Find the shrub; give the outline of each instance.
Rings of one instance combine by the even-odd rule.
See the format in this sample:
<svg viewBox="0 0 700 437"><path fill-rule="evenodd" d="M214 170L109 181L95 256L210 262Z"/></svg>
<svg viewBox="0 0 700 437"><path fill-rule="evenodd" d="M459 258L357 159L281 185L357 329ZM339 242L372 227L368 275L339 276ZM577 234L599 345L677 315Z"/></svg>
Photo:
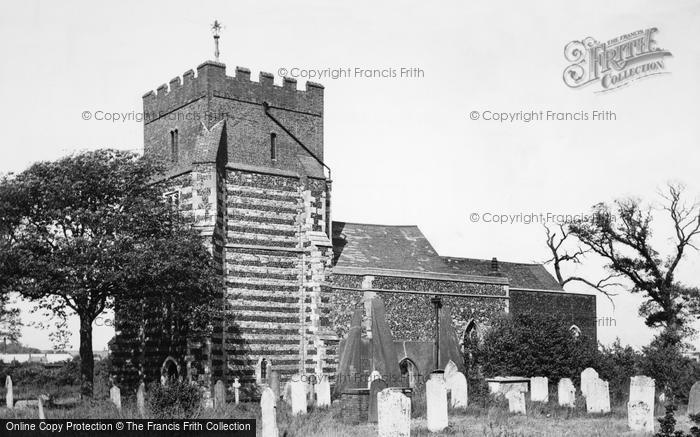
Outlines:
<svg viewBox="0 0 700 437"><path fill-rule="evenodd" d="M475 349L474 360L485 376L545 376L554 382L565 377L578 380L581 371L592 364L595 358L595 348L591 346L591 342L582 335L575 339L569 329L570 324L557 315L542 313L526 312L517 314L507 314L495 319L482 340Z"/></svg>
<svg viewBox="0 0 700 437"><path fill-rule="evenodd" d="M683 355L684 346L681 335L669 331L665 331L660 334L647 346L641 349L643 353L639 365L639 372L655 379L657 389L664 390L669 401L687 403L690 389L695 381L700 380L700 363L693 360Z"/></svg>
<svg viewBox="0 0 700 437"><path fill-rule="evenodd" d="M608 381L610 390L611 404L616 405L624 404L627 400L628 396L630 377L641 374L640 369L640 365L642 358L642 354L629 346L622 347L619 338L609 347L601 345L596 364L593 366L598 372L601 378Z"/></svg>
<svg viewBox="0 0 700 437"><path fill-rule="evenodd" d="M187 382L179 381L172 381L164 386L157 382L150 384L147 397L150 410L153 417L159 419L184 418L193 418L197 416L201 408L202 396L198 387Z"/></svg>

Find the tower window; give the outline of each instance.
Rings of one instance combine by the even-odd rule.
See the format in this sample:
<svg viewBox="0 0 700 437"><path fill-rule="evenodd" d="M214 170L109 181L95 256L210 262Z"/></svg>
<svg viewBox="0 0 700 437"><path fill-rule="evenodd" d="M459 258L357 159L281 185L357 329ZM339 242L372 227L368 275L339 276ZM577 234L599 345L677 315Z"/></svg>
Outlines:
<svg viewBox="0 0 700 437"><path fill-rule="evenodd" d="M178 162L179 148L179 134L177 129L170 131L171 149L171 156L173 164Z"/></svg>
<svg viewBox="0 0 700 437"><path fill-rule="evenodd" d="M276 134L271 132L270 137L270 154L271 160L275 161L277 157L276 142Z"/></svg>

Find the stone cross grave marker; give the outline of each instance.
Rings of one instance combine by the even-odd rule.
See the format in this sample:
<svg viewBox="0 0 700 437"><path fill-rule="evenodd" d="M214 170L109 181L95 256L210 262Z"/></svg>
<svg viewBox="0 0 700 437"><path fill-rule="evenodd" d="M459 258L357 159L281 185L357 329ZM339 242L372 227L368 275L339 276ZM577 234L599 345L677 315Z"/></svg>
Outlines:
<svg viewBox="0 0 700 437"><path fill-rule="evenodd" d="M409 437L411 424L411 400L400 391L388 388L378 393L377 397L378 419L378 437Z"/></svg>
<svg viewBox="0 0 700 437"><path fill-rule="evenodd" d="M260 403L262 416L262 437L278 437L279 432L276 419L277 398L271 388L265 386L263 389Z"/></svg>
<svg viewBox="0 0 700 437"><path fill-rule="evenodd" d="M241 384L238 377L235 377L232 386L234 393L234 398L235 404L239 404L240 398L240 390ZM279 377L277 380L277 386L279 390Z"/></svg>
<svg viewBox="0 0 700 437"><path fill-rule="evenodd" d="M643 376L635 376L630 378L630 386L628 408L628 425L632 431L640 431L653 432L655 423L654 412L655 388L655 380L649 377Z"/></svg>
<svg viewBox="0 0 700 437"><path fill-rule="evenodd" d="M445 384L442 373L432 373L426 384L427 423L429 431L434 432L439 432L448 426L447 393Z"/></svg>
<svg viewBox="0 0 700 437"><path fill-rule="evenodd" d="M563 378L559 380L558 387L558 402L560 406L573 407L575 406L575 396L576 390L574 385L571 379L567 378Z"/></svg>
<svg viewBox="0 0 700 437"><path fill-rule="evenodd" d="M370 387L370 393L368 413L368 421L375 424L378 420L377 401L377 396L379 392L387 388L388 388L388 384L382 379L376 379L371 382Z"/></svg>

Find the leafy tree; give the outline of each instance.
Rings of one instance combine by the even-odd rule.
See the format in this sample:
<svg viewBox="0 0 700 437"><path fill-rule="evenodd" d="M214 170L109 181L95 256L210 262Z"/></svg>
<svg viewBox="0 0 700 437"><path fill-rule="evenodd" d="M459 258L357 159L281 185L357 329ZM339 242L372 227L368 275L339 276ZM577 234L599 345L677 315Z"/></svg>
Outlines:
<svg viewBox="0 0 700 437"><path fill-rule="evenodd" d="M208 312L192 310L209 304L216 288L217 275L211 257L198 234L180 213L163 199L164 185L155 183L161 170L157 164L132 153L113 150L98 150L67 157L54 162L38 162L18 175L4 178L0 183L0 225L7 235L0 254L0 291L17 292L62 319L74 313L80 320L80 355L81 393L91 397L93 388L92 324L97 316L113 306L115 299L141 299L146 293L152 296L162 296L179 303L184 317L202 316Z"/></svg>
<svg viewBox="0 0 700 437"><path fill-rule="evenodd" d="M631 285L630 292L644 294L645 300L638 310L649 327L659 327L687 335L692 332L689 322L700 316L700 289L683 284L676 280L676 272L688 251L698 248L697 244L700 239L700 203L687 201L682 185L669 184L665 193L661 193L662 209L670 220L673 243L673 249L664 256L652 245L651 238L654 233L652 208L638 199L632 198L617 200L612 206L601 202L592 208L592 220L572 223L557 230L547 228L547 243L553 255L552 260L559 282L563 285L572 281L582 282L608 295L610 288ZM566 277L561 274L561 267L565 262L581 263L584 256L590 253L596 254L606 262L607 276L598 282L578 277Z"/></svg>
<svg viewBox="0 0 700 437"><path fill-rule="evenodd" d="M570 324L557 315L545 313L525 312L516 314L508 314L494 320L476 349L474 356L476 364L481 366L484 376L546 376L555 381L563 377L575 379L580 378L580 372L594 362L595 349L583 335L576 337L569 329Z"/></svg>

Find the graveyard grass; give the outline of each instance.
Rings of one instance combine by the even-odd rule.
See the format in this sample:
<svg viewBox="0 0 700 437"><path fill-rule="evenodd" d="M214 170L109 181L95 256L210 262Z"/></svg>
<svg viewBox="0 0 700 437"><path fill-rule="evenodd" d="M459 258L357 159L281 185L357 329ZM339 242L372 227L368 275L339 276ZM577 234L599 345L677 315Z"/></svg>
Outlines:
<svg viewBox="0 0 700 437"><path fill-rule="evenodd" d="M411 436L447 436L474 435L495 437L556 436L650 436L651 434L628 432L626 407L614 405L612 413L603 415L587 415L582 402L578 401L575 409L561 408L550 398L550 402L546 404L527 402L527 416L509 414L507 410L507 403L491 402L487 405L470 405L466 411L450 411L448 428L442 432L433 434L428 431L424 413L424 401L418 399L413 412ZM377 434L377 424L344 424L341 420L341 410L336 402L331 408L312 411L308 415L292 416L290 408L280 399L277 417L280 436L318 437L327 436L350 437L369 437ZM134 399L123 399L123 408L120 412L106 399L69 406L49 405L45 408L47 419L58 418L88 418L99 419L120 418L124 419L139 418ZM199 411L195 418L209 419L230 418L254 418L258 420L258 435L261 435L260 420L260 409L258 403L243 403L236 405L229 403L222 410L204 409ZM10 410L2 406L0 410L0 418L37 418L37 410ZM685 407L681 407L676 415L678 422L677 429L688 430L691 425L685 414ZM657 406L655 416L663 416L663 406Z"/></svg>

